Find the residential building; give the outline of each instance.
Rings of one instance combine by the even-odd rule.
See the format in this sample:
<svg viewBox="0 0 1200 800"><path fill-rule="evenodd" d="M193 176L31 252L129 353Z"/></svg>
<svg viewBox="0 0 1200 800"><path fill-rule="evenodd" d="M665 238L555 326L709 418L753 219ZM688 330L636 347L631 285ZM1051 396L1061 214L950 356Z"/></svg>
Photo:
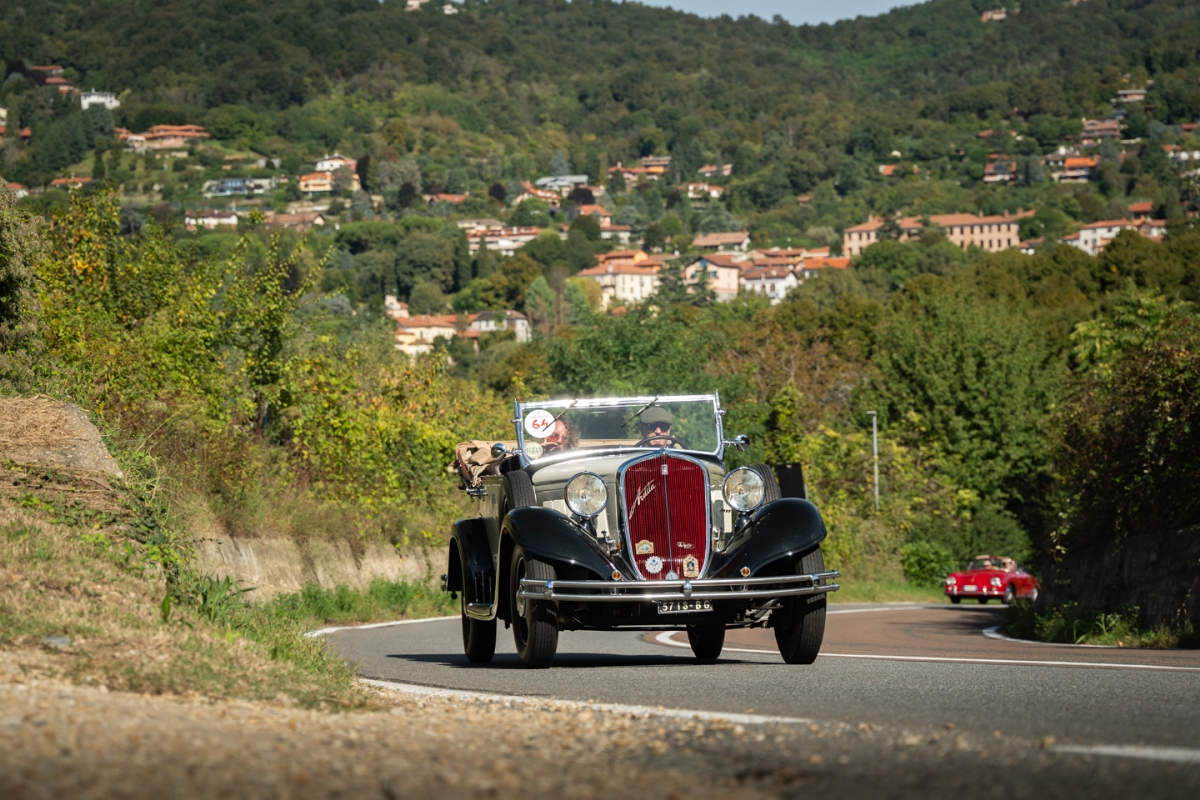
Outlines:
<svg viewBox="0 0 1200 800"><path fill-rule="evenodd" d="M445 202L455 205L460 204L466 200L468 196L466 193L461 194L449 193L432 193L434 194L423 195L423 197L430 206L439 202Z"/></svg>
<svg viewBox="0 0 1200 800"><path fill-rule="evenodd" d="M503 228L503 222L492 218L475 218L473 219L461 219L456 222L456 226L460 229L467 231L468 235L472 233L483 231L493 228Z"/></svg>
<svg viewBox="0 0 1200 800"><path fill-rule="evenodd" d="M656 292L659 284L658 274L661 268L661 261L647 256L645 252L640 251L620 251L608 254L597 266L580 271L576 276L597 282L600 286L602 308L633 304L644 301Z"/></svg>
<svg viewBox="0 0 1200 800"><path fill-rule="evenodd" d="M1017 166L1016 162L1003 159L999 159L988 163L985 167L983 181L990 184L1008 182L1013 182L1016 178L1016 170Z"/></svg>
<svg viewBox="0 0 1200 800"><path fill-rule="evenodd" d="M1111 101L1115 104L1117 103L1136 102L1144 102L1146 97L1146 88L1129 88L1118 90L1116 98Z"/></svg>
<svg viewBox="0 0 1200 800"><path fill-rule="evenodd" d="M1094 143L1100 139L1113 138L1119 139L1121 135L1119 120L1113 119L1100 120L1084 118L1083 123L1082 139L1084 144Z"/></svg>
<svg viewBox="0 0 1200 800"><path fill-rule="evenodd" d="M13 182L7 182L7 187L13 194L16 199L21 199L30 195L27 188L21 184Z"/></svg>
<svg viewBox="0 0 1200 800"><path fill-rule="evenodd" d="M319 211L298 211L290 213L278 213L267 220L266 225L271 228L288 228L303 233L314 227L324 227L326 220Z"/></svg>
<svg viewBox="0 0 1200 800"><path fill-rule="evenodd" d="M54 64L50 65L40 65L28 67L28 73L33 82L40 84L44 84L47 79L53 77L62 77L64 69L61 65Z"/></svg>
<svg viewBox="0 0 1200 800"><path fill-rule="evenodd" d="M73 175L69 177L61 177L50 180L49 188L72 189L91 182L90 178L77 177Z"/></svg>
<svg viewBox="0 0 1200 800"><path fill-rule="evenodd" d="M683 273L685 284L695 287L700 283L702 275L706 275L707 285L718 301L727 301L736 297L740 284L741 270L746 264L729 254L711 254L699 257L684 267Z"/></svg>
<svg viewBox="0 0 1200 800"><path fill-rule="evenodd" d="M520 227L518 228L492 228L485 231L477 231L468 235L469 248L471 253L476 253L482 242L486 243L487 248L504 256L513 256L516 250L534 240L540 234L540 229L533 227Z"/></svg>
<svg viewBox="0 0 1200 800"><path fill-rule="evenodd" d="M142 146L148 149L162 149L185 148L192 142L211 138L206 129L198 125L155 125L141 135ZM127 142L132 141L133 137L128 137Z"/></svg>
<svg viewBox="0 0 1200 800"><path fill-rule="evenodd" d="M740 284L747 293L756 293L767 297L773 305L778 304L789 291L797 286L799 282L793 270L784 266L752 266L742 270L740 277Z"/></svg>
<svg viewBox="0 0 1200 800"><path fill-rule="evenodd" d="M1016 215L988 216L964 214L933 215L929 217L931 223L941 228L948 241L964 250L973 246L992 252L996 252L1018 246L1020 242L1018 231L1020 220L1035 213L1018 210ZM843 255L854 258L879 239L879 232L886 225L883 219L872 217L868 222L845 229L843 236ZM918 237L923 227L922 219L918 217L905 217L897 220L900 242Z"/></svg>
<svg viewBox="0 0 1200 800"><path fill-rule="evenodd" d="M1135 224L1140 223L1149 219L1153 211L1154 202L1150 201L1144 201L1131 204L1128 207L1132 220Z"/></svg>
<svg viewBox="0 0 1200 800"><path fill-rule="evenodd" d="M622 245L629 245L633 233L630 225L601 225L601 240L611 240L615 239Z"/></svg>
<svg viewBox="0 0 1200 800"><path fill-rule="evenodd" d="M568 218L572 221L580 216L587 215L591 216L603 227L612 225L612 216L610 211L602 206L594 204L585 204L577 207L568 214Z"/></svg>
<svg viewBox="0 0 1200 800"><path fill-rule="evenodd" d="M385 295L384 302L384 314L395 321L400 321L409 318L408 304L403 302L398 301L397 297L393 295Z"/></svg>
<svg viewBox="0 0 1200 800"><path fill-rule="evenodd" d="M239 221L239 215L233 211L202 210L198 211L186 211L184 217L184 226L189 231L194 231L198 229L213 230L224 227L229 228L237 228Z"/></svg>
<svg viewBox="0 0 1200 800"><path fill-rule="evenodd" d="M333 176L331 172L323 171L302 175L299 178L299 191L306 193L327 193L332 192L333 186Z"/></svg>
<svg viewBox="0 0 1200 800"><path fill-rule="evenodd" d="M1168 154L1168 159L1174 162L1195 162L1200 161L1200 150L1196 150L1190 151L1181 149L1177 146L1173 145L1168 145L1164 147Z"/></svg>
<svg viewBox="0 0 1200 800"><path fill-rule="evenodd" d="M539 178L533 183L537 188L546 191L554 192L561 197L565 197L578 187L585 187L588 183L588 175L560 175Z"/></svg>
<svg viewBox="0 0 1200 800"><path fill-rule="evenodd" d="M1002 21L1007 18L1008 12L1005 6L994 10L986 10L981 13L981 22L998 21ZM1015 9L1013 13L1019 13L1019 9Z"/></svg>
<svg viewBox="0 0 1200 800"><path fill-rule="evenodd" d="M452 339L458 332L458 319L453 315L414 315L398 320L394 338L396 348L410 355L416 355L431 352L436 338Z"/></svg>
<svg viewBox="0 0 1200 800"><path fill-rule="evenodd" d="M647 169L658 170L660 174L666 172L670 165L672 160L671 156L645 156L640 159L641 166Z"/></svg>
<svg viewBox="0 0 1200 800"><path fill-rule="evenodd" d="M64 95L72 94L76 91L75 86L69 81L61 77L49 77L44 80L44 85L57 90L59 94Z"/></svg>
<svg viewBox="0 0 1200 800"><path fill-rule="evenodd" d="M698 173L706 177L731 176L733 171L732 164L714 165L704 165L698 169Z"/></svg>
<svg viewBox="0 0 1200 800"><path fill-rule="evenodd" d="M356 170L357 164L356 160L339 154L335 151L333 155L326 155L314 163L314 172L334 172L345 167L351 170Z"/></svg>
<svg viewBox="0 0 1200 800"><path fill-rule="evenodd" d="M523 191L514 197L510 201L512 205L517 205L527 199L540 199L546 201L552 209L556 209L562 196L553 191L539 188L527 181L522 181Z"/></svg>
<svg viewBox="0 0 1200 800"><path fill-rule="evenodd" d="M736 232L726 232L699 234L693 239L692 246L700 249L714 251L746 251L750 243L750 237L748 231L738 231Z"/></svg>
<svg viewBox="0 0 1200 800"><path fill-rule="evenodd" d="M808 258L799 266L794 271L799 282L815 277L825 270L830 269L848 269L852 260L847 257L827 257L818 257Z"/></svg>
<svg viewBox="0 0 1200 800"><path fill-rule="evenodd" d="M1060 238L1060 243L1074 246L1093 256L1098 254L1123 230L1132 230L1145 237L1157 239L1164 235L1166 228L1165 221L1145 219L1138 223L1128 219L1098 221L1081 226L1078 233Z"/></svg>
<svg viewBox="0 0 1200 800"><path fill-rule="evenodd" d="M1089 157L1068 157L1064 159L1061 172L1052 173L1051 177L1060 182L1083 183L1096 179L1100 161L1099 156Z"/></svg>
<svg viewBox="0 0 1200 800"><path fill-rule="evenodd" d="M202 187L203 196L208 198L255 195L261 195L273 190L279 185L276 178L227 178L205 181Z"/></svg>
<svg viewBox="0 0 1200 800"><path fill-rule="evenodd" d="M653 167L635 166L637 167L625 167L620 161L616 166L609 168L609 174L621 173L628 185L636 184L639 179L643 177L649 180L653 180L657 181L664 174L665 169L657 166Z"/></svg>
<svg viewBox="0 0 1200 800"><path fill-rule="evenodd" d="M459 9L452 3L445 3L442 8L444 15L454 15L459 13Z"/></svg>
<svg viewBox="0 0 1200 800"><path fill-rule="evenodd" d="M511 330L515 332L515 340L519 343L526 343L532 339L532 330L529 320L524 314L511 310L497 312L487 311L469 315L468 320L467 331L483 333Z"/></svg>
<svg viewBox="0 0 1200 800"><path fill-rule="evenodd" d="M94 105L100 105L111 111L121 106L120 102L115 93L91 90L81 93L80 98L81 107L85 110Z"/></svg>
<svg viewBox="0 0 1200 800"><path fill-rule="evenodd" d="M688 199L720 199L724 193L724 187L702 183L689 183L685 185Z"/></svg>

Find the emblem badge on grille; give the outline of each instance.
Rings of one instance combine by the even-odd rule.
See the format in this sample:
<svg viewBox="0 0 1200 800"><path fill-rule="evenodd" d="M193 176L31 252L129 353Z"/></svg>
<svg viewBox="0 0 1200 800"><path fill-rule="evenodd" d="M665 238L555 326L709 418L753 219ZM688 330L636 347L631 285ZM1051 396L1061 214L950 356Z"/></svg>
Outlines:
<svg viewBox="0 0 1200 800"><path fill-rule="evenodd" d="M675 546L681 549L693 549L695 545L689 542L684 542L676 542Z"/></svg>
<svg viewBox="0 0 1200 800"><path fill-rule="evenodd" d="M663 560L657 556L650 556L645 563L645 569L650 574L658 574L663 568Z"/></svg>
<svg viewBox="0 0 1200 800"><path fill-rule="evenodd" d="M641 488L630 505L629 517L632 517L641 503L648 498L655 488L656 484L652 483L648 483Z"/></svg>
<svg viewBox="0 0 1200 800"><path fill-rule="evenodd" d="M647 554L654 554L654 546L652 542L648 540L641 540L635 544L635 552L640 555Z"/></svg>
<svg viewBox="0 0 1200 800"><path fill-rule="evenodd" d="M689 555L683 559L682 563L683 575L687 578L695 578L699 576L699 560L694 556Z"/></svg>

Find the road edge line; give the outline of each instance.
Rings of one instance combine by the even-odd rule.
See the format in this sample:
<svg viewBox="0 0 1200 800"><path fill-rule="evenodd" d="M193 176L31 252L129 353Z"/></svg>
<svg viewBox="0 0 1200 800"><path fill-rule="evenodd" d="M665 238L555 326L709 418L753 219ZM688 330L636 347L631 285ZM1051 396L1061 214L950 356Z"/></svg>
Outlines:
<svg viewBox="0 0 1200 800"><path fill-rule="evenodd" d="M1048 749L1052 752L1066 754L1119 757L1168 762L1200 764L1200 749L1189 748L1128 745L1055 745Z"/></svg>
<svg viewBox="0 0 1200 800"><path fill-rule="evenodd" d="M654 717L708 721L720 721L745 725L774 724L812 724L814 720L806 718L785 717L764 715L677 709L621 704L599 703L552 698L511 695L448 689L369 678L359 678L359 682L386 691L409 695L472 700L495 703L518 703L526 705L539 705L552 710L574 709L605 713L632 715L645 718Z"/></svg>
<svg viewBox="0 0 1200 800"><path fill-rule="evenodd" d="M1033 640L1025 640L1007 636L999 632L998 626L992 626L982 630L983 635L992 639L1022 644L1031 644L1047 646L1089 648L1112 649L1133 649L1131 648L1119 648L1113 645L1080 644L1068 643L1042 642Z"/></svg>
<svg viewBox="0 0 1200 800"><path fill-rule="evenodd" d="M340 631L353 630L365 630L402 625L460 619L458 616L436 617L400 620L378 623L328 627L305 632L302 636L310 638L329 635Z"/></svg>

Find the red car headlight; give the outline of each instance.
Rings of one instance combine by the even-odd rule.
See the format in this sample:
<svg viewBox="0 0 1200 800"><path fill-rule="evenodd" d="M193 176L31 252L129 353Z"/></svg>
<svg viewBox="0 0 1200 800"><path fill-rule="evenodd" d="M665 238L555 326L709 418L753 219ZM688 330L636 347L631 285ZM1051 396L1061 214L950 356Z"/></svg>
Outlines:
<svg viewBox="0 0 1200 800"><path fill-rule="evenodd" d="M990 584L994 587L1000 587L1002 583L1001 579L998 577L992 577L990 580Z"/></svg>
<svg viewBox="0 0 1200 800"><path fill-rule="evenodd" d="M957 579L953 576L948 576L945 580L946 585L954 585L957 583Z"/></svg>

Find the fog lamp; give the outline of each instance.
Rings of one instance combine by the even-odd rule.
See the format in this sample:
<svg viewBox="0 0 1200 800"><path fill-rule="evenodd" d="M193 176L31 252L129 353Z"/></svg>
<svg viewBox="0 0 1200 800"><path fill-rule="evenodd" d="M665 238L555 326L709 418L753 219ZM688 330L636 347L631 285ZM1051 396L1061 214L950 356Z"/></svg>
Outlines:
<svg viewBox="0 0 1200 800"><path fill-rule="evenodd" d="M594 517L602 512L607 502L607 490L603 480L598 476L589 472L584 472L576 475L568 481L565 493L566 504L572 512L582 517Z"/></svg>
<svg viewBox="0 0 1200 800"><path fill-rule="evenodd" d="M742 467L729 472L723 483L723 492L726 502L738 512L745 513L752 511L763 503L765 492L765 487L763 479L759 473L747 467Z"/></svg>
<svg viewBox="0 0 1200 800"><path fill-rule="evenodd" d="M992 577L990 580L990 584L994 587L1000 587L1002 582L999 577Z"/></svg>

